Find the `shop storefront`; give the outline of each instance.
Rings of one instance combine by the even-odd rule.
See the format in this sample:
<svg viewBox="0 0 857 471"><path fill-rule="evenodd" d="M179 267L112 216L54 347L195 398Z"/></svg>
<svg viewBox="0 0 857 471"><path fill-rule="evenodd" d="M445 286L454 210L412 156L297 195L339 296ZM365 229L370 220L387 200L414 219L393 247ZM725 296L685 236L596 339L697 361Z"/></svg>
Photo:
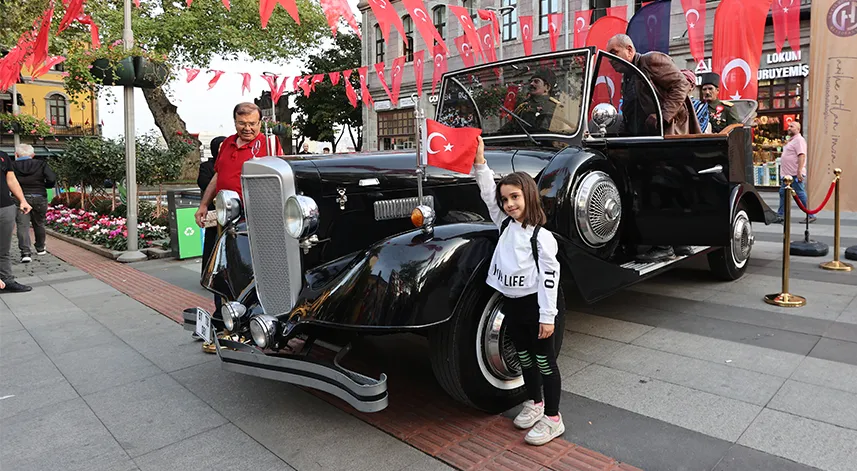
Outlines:
<svg viewBox="0 0 857 471"><path fill-rule="evenodd" d="M378 110L390 105L388 101L386 102L376 102L377 118L377 126L378 146L379 150L393 150L414 149L416 146L415 135L415 125L414 112L413 107L387 111Z"/></svg>
<svg viewBox="0 0 857 471"><path fill-rule="evenodd" d="M787 141L787 128L790 121L799 121L803 126L802 133L806 135L806 125L803 121L805 97L804 91L807 90L809 70L808 48L799 52L789 50L778 53L764 53L762 59L762 63L758 75L758 109L753 132L754 182L757 187L763 188L768 187L777 188L780 177L780 156Z"/></svg>

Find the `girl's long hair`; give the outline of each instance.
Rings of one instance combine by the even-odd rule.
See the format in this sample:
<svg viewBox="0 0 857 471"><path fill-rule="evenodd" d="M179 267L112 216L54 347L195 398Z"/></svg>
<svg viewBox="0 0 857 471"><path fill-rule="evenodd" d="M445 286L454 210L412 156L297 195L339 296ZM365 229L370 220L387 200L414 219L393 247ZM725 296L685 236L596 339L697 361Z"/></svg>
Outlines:
<svg viewBox="0 0 857 471"><path fill-rule="evenodd" d="M501 189L502 185L510 185L521 189L525 203L524 214L522 224L525 229L527 226L544 225L546 222L546 216L543 209L537 185L533 178L528 174L521 172L514 172L503 177L497 184L495 193L497 206L503 211L503 207Z"/></svg>

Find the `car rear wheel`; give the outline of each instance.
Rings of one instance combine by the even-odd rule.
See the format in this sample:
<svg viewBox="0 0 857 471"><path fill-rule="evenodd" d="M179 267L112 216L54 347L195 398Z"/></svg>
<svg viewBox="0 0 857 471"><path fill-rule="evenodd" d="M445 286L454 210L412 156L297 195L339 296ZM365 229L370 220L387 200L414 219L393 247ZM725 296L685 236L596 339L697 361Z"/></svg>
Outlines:
<svg viewBox="0 0 857 471"><path fill-rule="evenodd" d="M725 281L731 281L742 277L746 270L754 239L752 225L743 202L738 205L732 221L730 241L730 246L708 253L709 267L716 277Z"/></svg>
<svg viewBox="0 0 857 471"><path fill-rule="evenodd" d="M468 289L463 295L458 308L452 319L434 329L429 336L432 367L436 377L446 392L460 402L491 413L502 412L524 401L526 397L519 361L506 328L506 315L503 311L503 296L482 283L478 288ZM556 326L554 335L555 351L559 352L562 345L565 316L561 308L555 322ZM565 306L561 298L557 305Z"/></svg>

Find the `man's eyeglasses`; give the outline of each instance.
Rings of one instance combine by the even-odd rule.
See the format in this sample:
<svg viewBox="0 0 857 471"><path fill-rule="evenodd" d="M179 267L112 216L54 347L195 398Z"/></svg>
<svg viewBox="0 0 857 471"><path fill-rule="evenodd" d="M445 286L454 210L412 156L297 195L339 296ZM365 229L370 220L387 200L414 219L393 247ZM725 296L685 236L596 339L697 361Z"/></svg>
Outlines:
<svg viewBox="0 0 857 471"><path fill-rule="evenodd" d="M235 121L235 123L236 127L241 128L247 127L254 128L261 124L259 123L261 122L245 122Z"/></svg>

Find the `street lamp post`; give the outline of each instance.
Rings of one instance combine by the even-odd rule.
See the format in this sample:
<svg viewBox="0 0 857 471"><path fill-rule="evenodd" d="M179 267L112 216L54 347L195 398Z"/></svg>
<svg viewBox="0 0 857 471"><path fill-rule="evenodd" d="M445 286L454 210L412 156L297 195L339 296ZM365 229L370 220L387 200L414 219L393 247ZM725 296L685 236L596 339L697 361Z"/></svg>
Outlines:
<svg viewBox="0 0 857 471"><path fill-rule="evenodd" d="M498 16L498 21L500 21L501 29L499 40L500 41L499 48L499 60L502 61L504 57L503 54L503 46L502 21L502 16L508 12L510 12L516 9L516 5L511 5L498 8L492 7L486 7L483 9L496 12Z"/></svg>
<svg viewBox="0 0 857 471"><path fill-rule="evenodd" d="M17 92L16 83L13 83L11 87L10 92L12 100L12 112L13 116L17 116L19 113L19 107L17 99ZM13 143L16 149L20 142L20 137L17 131L14 131L13 136Z"/></svg>
<svg viewBox="0 0 857 471"><path fill-rule="evenodd" d="M134 86L124 86L125 151L126 157L126 203L127 213L126 217L127 243L126 251L118 257L117 261L125 263L144 260L148 257L138 250L138 229L137 225L138 217L137 211L138 207L136 176L136 147L134 115ZM125 51L129 51L133 45L133 34L131 26L131 0L124 0L124 17L123 44Z"/></svg>

